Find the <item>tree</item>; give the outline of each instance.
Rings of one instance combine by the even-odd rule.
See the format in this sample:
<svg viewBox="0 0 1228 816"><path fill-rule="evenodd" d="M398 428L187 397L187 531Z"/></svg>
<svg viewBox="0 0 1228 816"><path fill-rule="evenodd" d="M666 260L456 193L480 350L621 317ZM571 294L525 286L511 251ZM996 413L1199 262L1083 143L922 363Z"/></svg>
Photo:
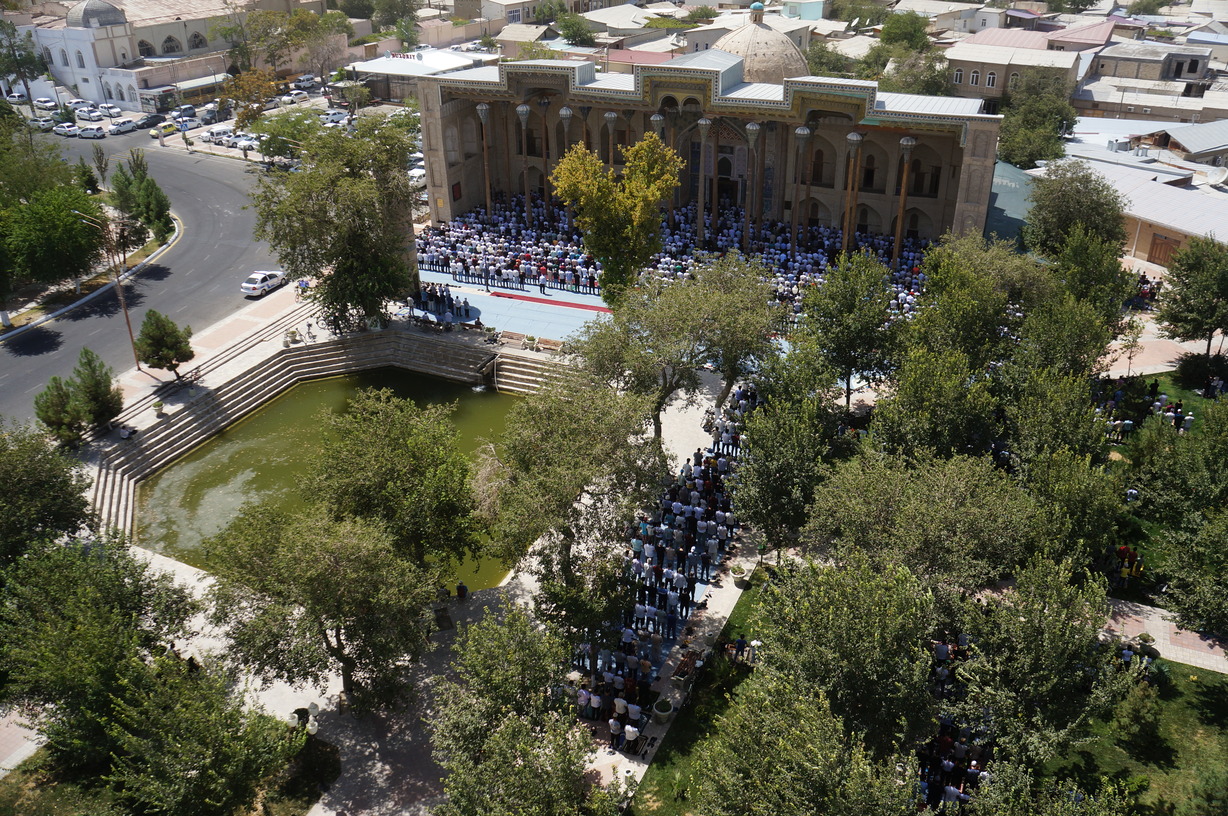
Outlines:
<svg viewBox="0 0 1228 816"><path fill-rule="evenodd" d="M32 32L28 31L20 33L13 22L6 20L0 22L0 76L16 79L21 82L28 101L33 99L29 83L43 74L47 69L32 36Z"/></svg>
<svg viewBox="0 0 1228 816"><path fill-rule="evenodd" d="M24 206L9 211L5 228L8 255L17 277L49 284L88 277L103 256L103 237L101 231L82 217L101 221L102 215L98 202L82 189L64 186L36 191Z"/></svg>
<svg viewBox="0 0 1228 816"><path fill-rule="evenodd" d="M225 21L214 25L210 33L212 38L225 40L231 45L228 54L241 76L252 69L255 56L254 47L248 32L247 4L242 0L222 0L226 16Z"/></svg>
<svg viewBox="0 0 1228 816"><path fill-rule="evenodd" d="M459 435L451 421L456 404L418 407L413 401L396 397L389 389L360 391L350 402L345 413L324 412L318 417L322 443L319 458L304 484L305 496L326 500L337 519L352 516L381 521L392 534L398 554L424 567L428 560L457 561L474 547L473 501L469 487L470 462L459 450Z"/></svg>
<svg viewBox="0 0 1228 816"><path fill-rule="evenodd" d="M754 620L756 636L766 644L761 651L764 667L789 677L797 688L821 688L830 703L833 714L842 720L846 735L865 742L873 754L881 759L905 750L932 730L935 701L927 686L933 659L928 646L935 620L934 599L914 575L902 566L880 567L864 557L856 555L835 565L822 565L813 561L793 562L778 572L777 580L765 586Z"/></svg>
<svg viewBox="0 0 1228 816"><path fill-rule="evenodd" d="M78 185L80 188L88 194L93 195L100 191L99 181L93 170L85 161L84 157L79 157L77 165L74 168Z"/></svg>
<svg viewBox="0 0 1228 816"><path fill-rule="evenodd" d="M136 340L137 355L141 362L154 368L172 371L176 379L180 379L179 366L194 359L195 353L191 346L190 340L192 332L190 327L179 327L168 317L154 310L149 310L143 320L140 332Z"/></svg>
<svg viewBox="0 0 1228 816"><path fill-rule="evenodd" d="M406 170L414 144L402 129L383 126L382 117L359 117L355 137L336 130L324 130L303 143L303 172L271 175L261 179L251 197L257 215L256 236L270 242L288 276L315 278L309 297L321 309L323 323L337 334L385 321L384 302L403 295L413 281L407 261L412 251L410 221L413 196Z"/></svg>
<svg viewBox="0 0 1228 816"><path fill-rule="evenodd" d="M122 540L106 538L45 545L15 563L7 574L0 605L0 664L7 681L0 689L0 699L31 717L55 759L65 767L77 770L106 771L119 747L107 727L118 698L124 698L126 681L141 676L145 663L168 650L197 609L189 594L167 574L154 571L143 559L135 558Z"/></svg>
<svg viewBox="0 0 1228 816"><path fill-rule="evenodd" d="M818 813L841 816L872 813L887 816L903 816L916 810L906 771L897 774L894 763L874 763L856 738L847 736L839 717L831 711L827 698L810 684L771 672L757 671L743 683L712 734L700 745L692 795L699 811L709 816L799 816Z"/></svg>
<svg viewBox="0 0 1228 816"><path fill-rule="evenodd" d="M266 714L247 710L242 693L231 676L211 666L191 667L174 656L161 656L150 667L140 661L122 683L106 728L118 751L107 780L122 792L122 797L142 812L179 816L225 816L250 807L268 776L282 769L307 738L305 731L289 729L284 722Z"/></svg>
<svg viewBox="0 0 1228 816"><path fill-rule="evenodd" d="M607 170L598 156L580 144L573 145L557 163L551 177L556 193L575 211L575 223L583 231L585 247L602 262L601 290L603 299L613 307L617 307L648 261L660 248L660 206L679 184L683 160L654 133L649 133L636 144L623 150L623 170L620 179L613 169Z"/></svg>
<svg viewBox="0 0 1228 816"><path fill-rule="evenodd" d="M558 54L549 47L539 42L520 42L515 58L503 58L512 61L519 61L545 59L556 59Z"/></svg>
<svg viewBox="0 0 1228 816"><path fill-rule="evenodd" d="M892 12L887 7L872 0L834 0L832 7L831 18L846 21L859 21L862 26L874 26L883 23Z"/></svg>
<svg viewBox="0 0 1228 816"><path fill-rule="evenodd" d="M891 320L890 308L893 302L887 283L888 270L872 256L860 254L842 255L828 273L823 285L809 289L804 296L802 333L813 346L823 361L838 374L845 386L846 410L850 410L854 377L871 377L885 373L895 333Z"/></svg>
<svg viewBox="0 0 1228 816"><path fill-rule="evenodd" d="M1085 792L1074 781L1051 779L1048 774L1039 774L1039 778L1034 777L1031 771L1018 763L998 759L993 766L991 783L979 788L975 797L964 807L964 811L972 816L1128 816L1136 812L1134 801L1121 784L1103 780L1100 790Z"/></svg>
<svg viewBox="0 0 1228 816"><path fill-rule="evenodd" d="M699 22L714 19L720 12L708 5L701 5L690 10L686 16L687 22Z"/></svg>
<svg viewBox="0 0 1228 816"><path fill-rule="evenodd" d="M92 157L93 165L101 184L105 186L110 166L110 158L108 152L99 144L93 145Z"/></svg>
<svg viewBox="0 0 1228 816"><path fill-rule="evenodd" d="M416 16L420 3L416 0L374 0L372 19L379 26L384 29L396 27L402 20L413 19L416 23Z"/></svg>
<svg viewBox="0 0 1228 816"><path fill-rule="evenodd" d="M929 19L913 11L906 12L890 14L882 24L879 38L884 44L903 46L913 52L924 52L932 46L928 35Z"/></svg>
<svg viewBox="0 0 1228 816"><path fill-rule="evenodd" d="M1069 293L1037 307L1026 316L1020 329L1014 358L1018 365L1032 369L1051 369L1059 375L1072 376L1094 375L1103 370L1103 361L1111 335L1111 330L1093 304L1087 301L1078 301Z"/></svg>
<svg viewBox="0 0 1228 816"><path fill-rule="evenodd" d="M360 709L399 704L407 694L406 666L426 648L429 630L423 613L436 594L432 571L397 556L391 534L381 522L358 518L338 518L318 504L292 515L261 504L245 506L226 529L207 543L211 564L216 568L217 582L210 592L213 621L226 627L231 657L267 682L278 679L295 684L307 682L323 687L330 673L339 673L347 699Z"/></svg>
<svg viewBox="0 0 1228 816"><path fill-rule="evenodd" d="M822 76L844 76L851 73L852 65L852 60L831 48L830 44L826 41L817 39L812 41L806 53L807 61L811 75Z"/></svg>
<svg viewBox="0 0 1228 816"><path fill-rule="evenodd" d="M1228 332L1228 246L1215 240L1213 236L1194 236L1174 254L1169 266L1157 316L1163 336L1183 341L1206 339L1206 356L1210 359L1212 339L1217 331Z"/></svg>
<svg viewBox="0 0 1228 816"><path fill-rule="evenodd" d="M254 65L257 57L269 66L274 74L278 73L279 67L290 59L295 50L301 47L318 20L318 16L313 12L298 8L288 12L268 9L254 8L246 12L246 24L247 40L250 45Z"/></svg>
<svg viewBox="0 0 1228 816"><path fill-rule="evenodd" d="M91 424L97 427L107 424L123 410L123 393L119 385L115 382L113 370L103 362L97 354L88 348L82 348L77 366L74 370L71 381L77 396L87 412Z"/></svg>
<svg viewBox="0 0 1228 816"><path fill-rule="evenodd" d="M974 645L972 657L962 665L968 696L954 705L960 719L975 727L991 728L1005 757L1037 770L1049 759L1064 754L1084 736L1093 718L1111 710L1135 680L1131 671L1123 670L1115 650L1102 647L1098 638L1109 610L1104 577L1079 570L1068 560L1056 562L1038 553L1016 575L1015 588L982 597L982 602L969 604L965 625Z"/></svg>
<svg viewBox="0 0 1228 816"><path fill-rule="evenodd" d="M1131 16L1149 16L1158 15L1161 9L1167 5L1166 0L1134 0L1127 8L1127 13Z"/></svg>
<svg viewBox="0 0 1228 816"><path fill-rule="evenodd" d="M917 52L897 60L893 68L880 78L880 89L885 91L932 96L954 96L954 87L947 61L943 54L931 52ZM893 18L902 15L892 15Z"/></svg>
<svg viewBox="0 0 1228 816"><path fill-rule="evenodd" d="M1034 69L1023 72L1014 87L1010 88L1005 103L999 145L999 154L1002 159L1024 169L1032 169L1038 162L1057 159L1065 155L1061 137L1072 130L1077 115L1069 100L1071 91L1063 75L1059 72L1042 69Z"/></svg>
<svg viewBox="0 0 1228 816"><path fill-rule="evenodd" d="M90 419L90 412L80 399L71 380L67 381L57 376L52 376L45 389L36 396L34 402L35 416L57 442L70 447L76 447L82 440Z"/></svg>
<svg viewBox="0 0 1228 816"><path fill-rule="evenodd" d="M1085 235L1097 238L1111 245L1120 247L1125 241L1124 199L1106 179L1081 160L1065 160L1047 165L1045 175L1034 179L1029 199L1030 207L1022 234L1029 248L1048 258L1057 258L1075 225L1081 225Z"/></svg>
<svg viewBox="0 0 1228 816"><path fill-rule="evenodd" d="M907 456L915 456L925 451L944 457L962 453L979 454L988 451L995 433L997 403L989 380L984 373L972 370L966 357L958 351L932 352L916 346L908 352L901 363L889 395L877 403L871 431L887 450Z"/></svg>
<svg viewBox="0 0 1228 816"><path fill-rule="evenodd" d="M1101 464L1108 459L1102 419L1095 412L1086 372L1070 372L1047 367L1038 367L1011 372L1010 381L1002 390L1011 392L1004 396L1005 437L1011 453L1016 457L1018 466L1024 471L1034 462L1060 451Z"/></svg>
<svg viewBox="0 0 1228 816"><path fill-rule="evenodd" d="M1106 545L1121 540L1128 533L1131 522L1124 500L1125 487L1120 472L1110 470L1093 462L1091 456L1082 456L1063 449L1040 456L1029 464L1023 474L1023 486L1038 501L1048 507L1051 517L1062 529L1064 542L1063 551L1077 564L1085 563L1092 556L1103 551Z"/></svg>
<svg viewBox="0 0 1228 816"><path fill-rule="evenodd" d="M158 241L164 241L174 232L174 225L170 215L170 200L151 176L143 176L136 188L136 214L141 222L151 230Z"/></svg>
<svg viewBox="0 0 1228 816"><path fill-rule="evenodd" d="M564 13L557 16L556 25L560 34L571 46L592 46L596 44L595 36L586 19L575 13Z"/></svg>
<svg viewBox="0 0 1228 816"><path fill-rule="evenodd" d="M290 159L299 157L303 145L322 131L323 127L317 111L312 109L298 109L259 119L251 127L253 132L263 135L260 150L265 157L282 157Z"/></svg>
<svg viewBox="0 0 1228 816"><path fill-rule="evenodd" d="M1067 235L1060 253L1055 259L1057 276L1065 283L1067 289L1074 297L1091 305L1101 317L1103 324L1115 329L1120 325L1123 305L1132 294L1136 283L1133 275L1120 261L1120 246L1095 235L1089 235L1083 225L1076 225Z"/></svg>
<svg viewBox="0 0 1228 816"><path fill-rule="evenodd" d="M314 23L303 31L300 41L300 46L305 52L307 64L322 76L326 76L346 52L347 44L354 35L354 29L345 13L334 11L325 11L322 15L313 15Z"/></svg>
<svg viewBox="0 0 1228 816"><path fill-rule="evenodd" d="M94 520L84 493L91 484L79 462L49 444L45 436L32 428L0 421L0 473L20 474L20 478L11 479L5 490L5 500L0 505L0 568L6 567L19 559L36 542L56 539L66 534L74 533Z"/></svg>
<svg viewBox="0 0 1228 816"><path fill-rule="evenodd" d="M235 124L238 129L249 129L262 120L266 100L276 97L278 93L275 73L266 69L247 70L230 77L224 83L223 92L227 97L235 101Z"/></svg>
<svg viewBox="0 0 1228 816"><path fill-rule="evenodd" d="M374 12L374 4L373 0L339 0L338 6L340 10L350 18L357 19L372 19Z"/></svg>
<svg viewBox="0 0 1228 816"><path fill-rule="evenodd" d="M1165 599L1166 605L1176 612L1182 625L1195 631L1221 634L1228 632L1228 551L1224 546L1228 532L1228 513L1212 512L1196 532L1176 531L1167 570L1172 579L1170 591Z"/></svg>

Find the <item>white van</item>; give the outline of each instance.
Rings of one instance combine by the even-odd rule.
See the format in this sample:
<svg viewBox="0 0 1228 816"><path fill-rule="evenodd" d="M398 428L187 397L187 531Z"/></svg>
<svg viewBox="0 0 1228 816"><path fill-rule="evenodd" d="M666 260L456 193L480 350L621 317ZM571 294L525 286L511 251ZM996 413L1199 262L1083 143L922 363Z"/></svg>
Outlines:
<svg viewBox="0 0 1228 816"><path fill-rule="evenodd" d="M219 142L223 139L230 137L233 133L233 127L229 125L216 125L207 129L199 138L203 141L209 143L215 143Z"/></svg>

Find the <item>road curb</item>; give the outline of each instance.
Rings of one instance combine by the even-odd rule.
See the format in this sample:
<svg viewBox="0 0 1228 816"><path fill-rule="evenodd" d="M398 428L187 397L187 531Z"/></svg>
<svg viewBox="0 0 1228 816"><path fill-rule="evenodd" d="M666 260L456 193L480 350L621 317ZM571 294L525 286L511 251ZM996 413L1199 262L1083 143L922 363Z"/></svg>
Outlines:
<svg viewBox="0 0 1228 816"><path fill-rule="evenodd" d="M54 320L78 307L87 303L115 287L114 281L110 281L105 285L76 301L52 313L43 316L18 328L13 329L0 335L0 343L6 342L11 339L20 335L29 330ZM155 260L177 243L182 234L182 222L172 211L171 215L175 229L168 241L156 250L148 257L119 277L121 281L126 281L144 269L146 265Z"/></svg>

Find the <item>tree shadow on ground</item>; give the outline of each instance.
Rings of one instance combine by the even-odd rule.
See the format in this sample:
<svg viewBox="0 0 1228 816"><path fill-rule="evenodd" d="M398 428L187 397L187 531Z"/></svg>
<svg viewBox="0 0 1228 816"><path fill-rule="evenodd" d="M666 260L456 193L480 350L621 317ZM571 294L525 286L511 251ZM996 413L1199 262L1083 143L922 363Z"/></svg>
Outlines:
<svg viewBox="0 0 1228 816"><path fill-rule="evenodd" d="M1213 687L1207 686L1200 686L1194 694L1190 695L1190 704L1201 721L1208 725L1221 730L1228 730L1228 707L1225 703L1223 692L1223 687L1218 685Z"/></svg>
<svg viewBox="0 0 1228 816"><path fill-rule="evenodd" d="M98 317L111 317L120 313L120 305L113 286L103 294L73 308L61 319L77 322ZM146 297L130 281L125 288L125 300L129 310L140 305Z"/></svg>
<svg viewBox="0 0 1228 816"><path fill-rule="evenodd" d="M152 263L143 267L138 277L131 280L131 282L138 284L143 281L162 281L169 277L172 270L168 267L162 264L156 263Z"/></svg>
<svg viewBox="0 0 1228 816"><path fill-rule="evenodd" d="M4 345L13 355L22 357L39 356L59 350L64 343L62 333L46 326L37 326L5 341Z"/></svg>

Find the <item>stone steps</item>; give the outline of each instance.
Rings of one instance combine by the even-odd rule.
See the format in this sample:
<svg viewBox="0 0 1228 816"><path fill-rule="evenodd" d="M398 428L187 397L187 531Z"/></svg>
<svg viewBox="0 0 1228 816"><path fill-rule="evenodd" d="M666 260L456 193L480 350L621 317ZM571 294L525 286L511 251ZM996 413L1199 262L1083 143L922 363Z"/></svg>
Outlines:
<svg viewBox="0 0 1228 816"><path fill-rule="evenodd" d="M505 350L500 354L494 370L494 380L496 389L502 393L523 394L535 393L547 382L559 376L559 367L566 364L552 357L530 352L517 352Z"/></svg>

